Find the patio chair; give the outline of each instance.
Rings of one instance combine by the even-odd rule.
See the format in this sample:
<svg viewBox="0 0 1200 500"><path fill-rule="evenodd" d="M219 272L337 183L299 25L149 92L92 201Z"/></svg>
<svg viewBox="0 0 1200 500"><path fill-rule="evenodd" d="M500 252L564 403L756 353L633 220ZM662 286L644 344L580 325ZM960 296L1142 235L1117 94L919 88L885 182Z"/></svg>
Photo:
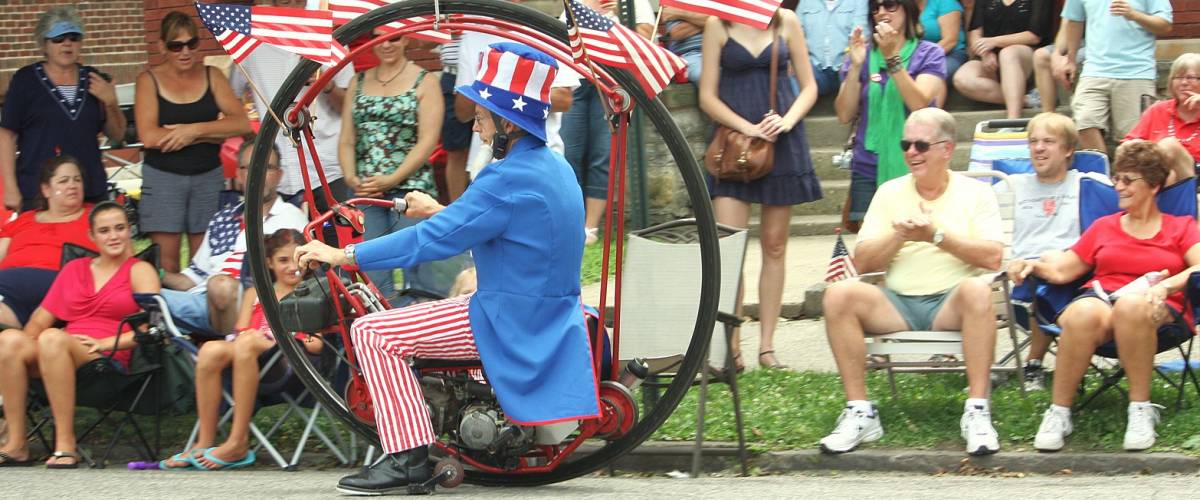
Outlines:
<svg viewBox="0 0 1200 500"><path fill-rule="evenodd" d="M899 397L895 379L895 373L962 372L967 367L962 359L963 349L961 331L903 331L866 337L866 350L869 357L866 368L886 370L892 397ZM992 373L1016 372L1022 395L1024 395L1024 380L1020 350L1022 344L1012 320L1011 283L1004 272L987 273L992 281L992 297L996 310L997 332L1007 329L1012 345L1010 353L1000 358L1000 362L993 363ZM997 195L1005 237L1005 249L1003 269L1011 255L1011 243L1013 211L1013 199L1011 185L1006 192ZM1008 182L1007 175L997 171L969 171L961 174L980 179L994 178L1001 182ZM873 273L858 277L864 281L882 284L883 273ZM896 360L892 357L900 355L924 357L916 360ZM1013 366L1006 366L1010 359Z"/></svg>
<svg viewBox="0 0 1200 500"><path fill-rule="evenodd" d="M657 390L668 386L682 360L693 333L691 326L699 305L700 275L695 272L701 258L695 219L681 219L630 233L627 240L625 260L622 272L623 287L619 356L624 360L641 358L647 361L650 375L642 387L647 406L654 404ZM742 324L736 313L743 262L748 239L747 230L718 225L721 272L721 286L718 317L720 324L715 327L708 346L707 363L694 383L700 387L695 439L693 451L692 477L700 474L708 385L712 381L727 383L731 389L739 446L738 450L743 474L748 472L741 404L731 346L733 330Z"/></svg>

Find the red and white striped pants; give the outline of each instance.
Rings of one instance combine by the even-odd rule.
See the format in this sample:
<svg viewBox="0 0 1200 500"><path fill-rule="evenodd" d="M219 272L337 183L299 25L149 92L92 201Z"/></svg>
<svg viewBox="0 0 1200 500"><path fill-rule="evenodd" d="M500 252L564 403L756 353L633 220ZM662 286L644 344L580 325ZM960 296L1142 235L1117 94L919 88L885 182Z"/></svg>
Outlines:
<svg viewBox="0 0 1200 500"><path fill-rule="evenodd" d="M479 359L468 317L469 295L370 314L354 321L351 332L356 355L373 400L375 419L384 453L392 453L430 444L436 440L418 380L408 363L409 358L446 359Z"/></svg>

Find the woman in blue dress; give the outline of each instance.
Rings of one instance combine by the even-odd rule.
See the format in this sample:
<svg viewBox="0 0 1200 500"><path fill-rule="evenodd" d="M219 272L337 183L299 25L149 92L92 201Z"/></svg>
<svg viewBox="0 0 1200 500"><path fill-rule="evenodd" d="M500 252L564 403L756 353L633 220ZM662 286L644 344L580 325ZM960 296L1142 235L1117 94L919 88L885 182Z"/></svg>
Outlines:
<svg viewBox="0 0 1200 500"><path fill-rule="evenodd" d="M783 368L774 355L773 338L781 307L785 261L792 205L821 199L821 189L813 167L802 120L812 108L818 93L801 24L793 11L781 9L775 13L768 30L725 22L710 16L705 27L702 58L703 66L699 89L700 108L715 122L747 135L774 141L775 166L768 176L746 183L708 179L717 222L737 227L749 227L751 204L761 204L760 232L763 260L759 284L761 331L759 363L763 366ZM777 76L777 110L769 109L770 62L775 43L779 43L779 66ZM787 67L790 62L799 81L799 94L790 82Z"/></svg>

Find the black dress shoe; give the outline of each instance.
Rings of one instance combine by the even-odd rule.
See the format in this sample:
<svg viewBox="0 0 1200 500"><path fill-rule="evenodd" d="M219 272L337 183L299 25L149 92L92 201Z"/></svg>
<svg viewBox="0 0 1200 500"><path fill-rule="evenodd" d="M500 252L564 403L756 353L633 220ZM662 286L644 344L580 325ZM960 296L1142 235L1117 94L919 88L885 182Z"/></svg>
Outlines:
<svg viewBox="0 0 1200 500"><path fill-rule="evenodd" d="M366 467L359 473L344 477L338 483L337 490L342 493L351 495L418 494L429 494L433 492L433 485L424 485L433 476L428 457L428 446L416 448L387 455L384 459L370 467Z"/></svg>

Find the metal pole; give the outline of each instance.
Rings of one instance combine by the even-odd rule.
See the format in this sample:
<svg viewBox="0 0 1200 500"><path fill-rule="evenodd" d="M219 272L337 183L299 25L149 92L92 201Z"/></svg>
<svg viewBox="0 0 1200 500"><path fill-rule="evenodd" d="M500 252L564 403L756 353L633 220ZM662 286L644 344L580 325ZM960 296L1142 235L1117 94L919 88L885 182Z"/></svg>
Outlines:
<svg viewBox="0 0 1200 500"><path fill-rule="evenodd" d="M632 115L627 140L633 146L625 159L628 165L632 166L632 180L629 186L633 194L632 218L631 223L635 229L643 229L649 227L648 210L647 176L645 164L644 139L644 129L641 110L634 108ZM633 0L626 0L621 2L620 16L624 25L635 31L637 27L635 6Z"/></svg>

